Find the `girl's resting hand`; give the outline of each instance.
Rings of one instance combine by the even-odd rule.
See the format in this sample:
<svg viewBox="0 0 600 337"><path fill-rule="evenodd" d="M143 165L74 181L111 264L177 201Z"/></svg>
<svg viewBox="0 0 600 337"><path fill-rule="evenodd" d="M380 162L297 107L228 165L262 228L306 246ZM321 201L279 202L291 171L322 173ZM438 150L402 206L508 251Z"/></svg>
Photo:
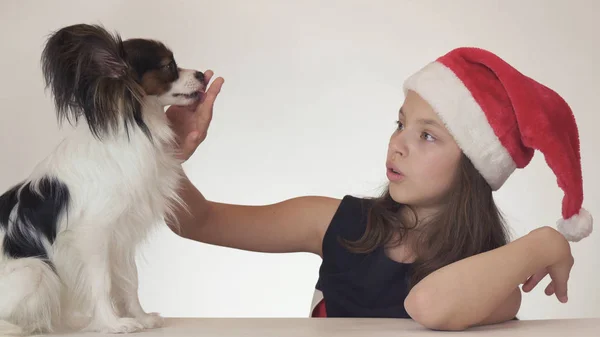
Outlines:
<svg viewBox="0 0 600 337"><path fill-rule="evenodd" d="M183 161L188 160L195 151L199 144L203 142L207 135L208 128L212 119L214 102L221 89L224 82L224 78L218 77L208 88L200 100L195 105L189 106L172 106L167 109L166 114L176 135L179 148L178 151L178 157ZM214 71L208 70L205 73L206 84L209 83Z"/></svg>
<svg viewBox="0 0 600 337"><path fill-rule="evenodd" d="M540 244L554 246L553 255L550 259L551 263L546 267L528 278L523 284L522 289L525 292L529 292L536 287L539 282L547 275L550 275L551 281L545 289L545 294L549 296L555 294L558 300L563 303L566 303L568 299L567 294L567 285L570 272L574 263L574 259L572 255L569 243L562 234L555 230L550 228L544 228L548 234L546 242L540 242Z"/></svg>

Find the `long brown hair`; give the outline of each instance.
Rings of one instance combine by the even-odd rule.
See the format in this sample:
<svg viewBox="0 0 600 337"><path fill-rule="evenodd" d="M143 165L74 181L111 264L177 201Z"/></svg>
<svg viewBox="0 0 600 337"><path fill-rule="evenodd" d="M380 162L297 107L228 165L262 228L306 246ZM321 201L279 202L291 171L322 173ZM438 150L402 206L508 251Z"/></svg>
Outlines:
<svg viewBox="0 0 600 337"><path fill-rule="evenodd" d="M390 195L388 189L380 196L372 199L371 207L369 211L367 228L362 238L356 241L343 241L346 247L355 253L368 253L382 246L401 244L410 231L416 234L411 247L416 255L416 259L411 265L410 288L435 270L464 258L497 248L509 242L509 234L503 218L494 201L491 188L467 157L463 153L456 176L443 208L439 213L421 223L410 206L396 203ZM404 215L403 209L412 211L411 221Z"/></svg>

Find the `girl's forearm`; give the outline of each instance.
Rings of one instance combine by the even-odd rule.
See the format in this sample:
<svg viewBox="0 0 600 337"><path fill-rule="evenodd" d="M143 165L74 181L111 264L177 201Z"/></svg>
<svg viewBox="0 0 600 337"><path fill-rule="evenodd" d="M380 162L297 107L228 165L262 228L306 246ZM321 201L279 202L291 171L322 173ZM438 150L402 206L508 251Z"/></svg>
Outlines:
<svg viewBox="0 0 600 337"><path fill-rule="evenodd" d="M413 318L425 325L445 329L464 329L480 322L488 317L529 277L555 262L559 258L561 250L567 242L556 236L561 234L548 226L536 230L502 247L458 261L433 272L412 288L405 302L406 309Z"/></svg>
<svg viewBox="0 0 600 337"><path fill-rule="evenodd" d="M166 224L177 234L183 237L194 239L198 231L204 224L208 217L209 203L202 194L185 175L179 189L179 197L185 205L181 205L177 204L174 208L174 212L173 217L166 218Z"/></svg>

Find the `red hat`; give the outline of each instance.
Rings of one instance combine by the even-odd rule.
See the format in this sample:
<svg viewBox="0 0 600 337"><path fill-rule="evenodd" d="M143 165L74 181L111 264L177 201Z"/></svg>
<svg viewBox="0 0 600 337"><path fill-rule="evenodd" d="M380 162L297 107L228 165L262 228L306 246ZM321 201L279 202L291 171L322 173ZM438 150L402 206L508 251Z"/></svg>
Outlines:
<svg viewBox="0 0 600 337"><path fill-rule="evenodd" d="M583 194L579 136L574 116L568 104L553 90L524 75L493 53L477 48L458 48L440 57L407 79L404 85L404 93L411 89L429 103L443 121L459 146L490 185L494 191L499 189L516 168L523 168L532 160L535 148L543 153L547 163L557 177L558 185L565 194L562 203L562 218L557 223L557 229L570 241L579 241L592 233L592 217L582 206Z"/></svg>

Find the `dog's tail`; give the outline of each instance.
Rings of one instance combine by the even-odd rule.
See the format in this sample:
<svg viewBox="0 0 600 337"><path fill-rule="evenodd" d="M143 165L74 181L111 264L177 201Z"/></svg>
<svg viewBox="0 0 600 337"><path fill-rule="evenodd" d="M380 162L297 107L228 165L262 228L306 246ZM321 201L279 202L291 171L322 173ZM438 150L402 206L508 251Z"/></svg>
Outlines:
<svg viewBox="0 0 600 337"><path fill-rule="evenodd" d="M54 325L60 317L60 304L61 284L57 274L45 261L37 258L22 258L20 259L10 259L0 263L0 336L9 335L26 335L39 332L52 332Z"/></svg>

